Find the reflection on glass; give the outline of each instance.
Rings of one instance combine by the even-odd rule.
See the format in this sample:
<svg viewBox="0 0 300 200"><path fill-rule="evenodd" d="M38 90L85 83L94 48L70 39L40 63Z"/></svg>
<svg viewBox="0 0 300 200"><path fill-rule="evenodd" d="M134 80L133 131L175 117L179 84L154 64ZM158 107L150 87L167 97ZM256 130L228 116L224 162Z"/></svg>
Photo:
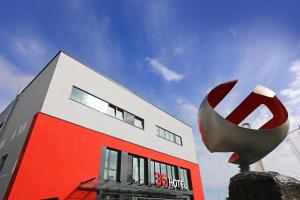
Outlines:
<svg viewBox="0 0 300 200"><path fill-rule="evenodd" d="M110 150L110 166L109 164L110 169L117 169L117 167L118 153L116 151Z"/></svg>
<svg viewBox="0 0 300 200"><path fill-rule="evenodd" d="M160 173L160 163L159 162L155 162L155 172Z"/></svg>
<svg viewBox="0 0 300 200"><path fill-rule="evenodd" d="M133 172L132 177L133 175L133 181L134 183L138 183L138 175L139 170L138 166L139 168L138 162L138 158L134 157L133 158Z"/></svg>
<svg viewBox="0 0 300 200"><path fill-rule="evenodd" d="M144 175L145 177L144 172L145 167L144 164L144 159L142 158L140 158L140 168L139 166L140 170L140 179L139 183L142 184L144 184Z"/></svg>
<svg viewBox="0 0 300 200"><path fill-rule="evenodd" d="M163 129L159 128L159 136L164 138L165 136L165 132L164 134L165 131Z"/></svg>
<svg viewBox="0 0 300 200"><path fill-rule="evenodd" d="M113 105L109 105L107 112L108 115L115 117L115 112L116 114L115 110L115 107Z"/></svg>
<svg viewBox="0 0 300 200"><path fill-rule="evenodd" d="M84 91L73 86L71 93L70 98L76 101L94 109L107 114L118 119L122 120L127 123L131 125L133 125L139 128L144 129L144 120L119 108L100 99Z"/></svg>
<svg viewBox="0 0 300 200"><path fill-rule="evenodd" d="M162 163L161 166L161 174L166 174L166 165Z"/></svg>
<svg viewBox="0 0 300 200"><path fill-rule="evenodd" d="M76 101L81 102L82 92L82 91L74 87L73 86L71 93L71 99L72 99Z"/></svg>
<svg viewBox="0 0 300 200"><path fill-rule="evenodd" d="M165 132L165 139L170 140L170 132L166 131Z"/></svg>
<svg viewBox="0 0 300 200"><path fill-rule="evenodd" d="M104 179L115 180L116 182L117 174L118 156L118 152L113 150L107 149L106 150L106 154L104 168Z"/></svg>
<svg viewBox="0 0 300 200"><path fill-rule="evenodd" d="M171 133L170 136L170 140L171 142L175 142L175 135Z"/></svg>
<svg viewBox="0 0 300 200"><path fill-rule="evenodd" d="M99 111L105 113L107 113L108 107L108 103L103 101L99 99L96 99L94 108Z"/></svg>
<svg viewBox="0 0 300 200"><path fill-rule="evenodd" d="M151 170L150 175L151 179L150 180L151 184L154 184L155 177L154 176L154 161L151 161L151 165L150 163L151 167Z"/></svg>
<svg viewBox="0 0 300 200"><path fill-rule="evenodd" d="M189 189L188 175L188 173L186 169L183 169L183 178L186 188Z"/></svg>
<svg viewBox="0 0 300 200"><path fill-rule="evenodd" d="M176 179L175 172L175 167L174 166L170 167L172 168L172 175L173 179Z"/></svg>
<svg viewBox="0 0 300 200"><path fill-rule="evenodd" d="M116 118L120 119L121 120L125 119L124 118L124 114L123 110L119 109L117 109L116 114Z"/></svg>
<svg viewBox="0 0 300 200"><path fill-rule="evenodd" d="M95 101L96 99L95 97L90 95L86 93L82 93L82 102L83 104L88 106L92 108L94 108Z"/></svg>
<svg viewBox="0 0 300 200"><path fill-rule="evenodd" d="M180 145L182 145L181 140L182 139L178 136L176 136L176 143Z"/></svg>
<svg viewBox="0 0 300 200"><path fill-rule="evenodd" d="M134 126L135 126L142 129L143 127L142 120L139 119L135 117L134 120Z"/></svg>
<svg viewBox="0 0 300 200"><path fill-rule="evenodd" d="M175 178L173 177L172 176L172 167L169 165L167 165L167 173L169 178Z"/></svg>

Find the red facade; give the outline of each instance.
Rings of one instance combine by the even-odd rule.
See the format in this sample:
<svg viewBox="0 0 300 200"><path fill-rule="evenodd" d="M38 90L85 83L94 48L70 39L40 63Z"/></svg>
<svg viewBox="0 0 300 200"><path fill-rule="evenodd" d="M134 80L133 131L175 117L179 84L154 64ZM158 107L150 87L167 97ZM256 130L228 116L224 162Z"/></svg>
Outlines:
<svg viewBox="0 0 300 200"><path fill-rule="evenodd" d="M33 123L21 156L8 190L6 196L9 200L40 199L45 199L55 197L62 199L96 199L96 192L92 191L84 191L78 189L81 182L89 179L98 177L101 157L101 147L105 146L145 157L189 169L191 177L191 181L195 200L203 200L204 198L202 189L200 173L198 164L187 161L177 158L134 144L70 123L38 112Z"/></svg>

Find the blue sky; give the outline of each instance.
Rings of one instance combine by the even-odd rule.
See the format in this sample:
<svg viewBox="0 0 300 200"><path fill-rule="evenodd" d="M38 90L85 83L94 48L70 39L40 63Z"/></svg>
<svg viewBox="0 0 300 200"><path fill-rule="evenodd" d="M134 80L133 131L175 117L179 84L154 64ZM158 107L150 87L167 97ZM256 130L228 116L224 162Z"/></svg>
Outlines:
<svg viewBox="0 0 300 200"><path fill-rule="evenodd" d="M211 154L203 147L197 130L196 119L198 107L209 90L217 84L234 79L239 79L238 85L216 109L225 116L258 84L272 88L288 108L292 127L296 127L300 118L300 87L300 38L299 1L271 1L262 3L261 1L200 1L160 0L144 1L138 0L92 1L67 0L63 1L11 1L2 1L0 12L0 111L11 101L19 86L23 86L36 75L49 60L61 49L92 67L193 126L193 131L196 137L198 153L206 198L210 200L225 199L229 177L237 172L237 168L226 163L229 154ZM300 164L285 141L269 156L264 161L268 170L274 170L300 178L300 174L296 169ZM290 136L295 144L300 141L300 137ZM268 115L263 109L259 117Z"/></svg>

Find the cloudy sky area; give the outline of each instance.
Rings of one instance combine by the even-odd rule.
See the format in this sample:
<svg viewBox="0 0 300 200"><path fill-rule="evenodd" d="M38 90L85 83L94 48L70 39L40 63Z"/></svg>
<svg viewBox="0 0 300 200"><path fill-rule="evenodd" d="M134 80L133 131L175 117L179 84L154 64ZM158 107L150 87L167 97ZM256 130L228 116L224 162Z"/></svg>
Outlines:
<svg viewBox="0 0 300 200"><path fill-rule="evenodd" d="M198 107L208 91L218 84L230 80L239 79L238 84L217 108L218 112L225 116L233 110L249 93L256 85L260 84L273 89L288 108L291 121L291 131L300 123L300 38L299 2L294 1L272 1L264 4L260 1L201 1L159 0L147 1L135 0L97 1L57 0L50 1L16 2L11 0L2 2L0 12L0 110L4 109L12 99L20 86L24 87L58 51L62 50L89 65L191 125L196 138L198 155L206 198L208 200L220 200L226 197L229 178L238 171L236 166L226 163L230 154L210 154L204 147L201 141L196 122ZM300 179L300 162L295 155L296 149L292 149L289 144L300 147L300 135L296 132L288 137L276 150L263 160L267 170L277 171ZM271 116L263 107L248 120L256 127Z"/></svg>

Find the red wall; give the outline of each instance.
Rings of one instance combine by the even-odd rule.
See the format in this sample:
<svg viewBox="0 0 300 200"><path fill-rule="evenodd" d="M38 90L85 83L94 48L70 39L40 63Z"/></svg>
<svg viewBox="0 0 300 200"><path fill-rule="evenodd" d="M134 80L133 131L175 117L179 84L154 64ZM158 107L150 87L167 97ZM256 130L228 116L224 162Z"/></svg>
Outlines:
<svg viewBox="0 0 300 200"><path fill-rule="evenodd" d="M10 200L31 200L55 197L62 199L70 198L75 194L84 197L87 199L93 198L95 194L87 193L76 190L81 182L94 177L98 177L100 163L101 147L106 146L146 157L190 169L195 200L204 200L203 194L199 166L196 164L155 151L94 131L41 113L38 113L32 127L32 131L26 147L22 161L15 171L16 178L11 182L11 189L7 194Z"/></svg>

